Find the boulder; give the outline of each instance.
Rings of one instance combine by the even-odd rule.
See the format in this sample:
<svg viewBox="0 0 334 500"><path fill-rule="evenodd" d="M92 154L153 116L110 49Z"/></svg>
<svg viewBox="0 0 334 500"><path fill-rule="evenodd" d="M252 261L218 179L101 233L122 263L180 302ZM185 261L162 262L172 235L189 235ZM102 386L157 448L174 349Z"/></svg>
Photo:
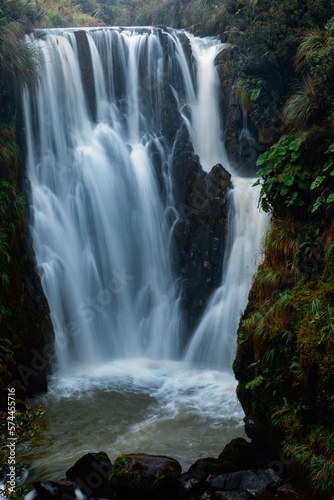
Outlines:
<svg viewBox="0 0 334 500"><path fill-rule="evenodd" d="M211 500L249 500L249 496L246 492L242 492L224 491L225 492L220 491L216 491L211 497Z"/></svg>
<svg viewBox="0 0 334 500"><path fill-rule="evenodd" d="M196 461L189 469L188 474L196 478L201 479L206 477L210 474L223 474L237 471L235 464L230 462L214 458L203 458Z"/></svg>
<svg viewBox="0 0 334 500"><path fill-rule="evenodd" d="M272 492L269 491L265 488L260 488L262 489L254 490L247 490L248 493L252 499L265 500L273 500L277 499L276 495Z"/></svg>
<svg viewBox="0 0 334 500"><path fill-rule="evenodd" d="M276 498L278 498L282 500L306 500L306 496L305 496L301 493L297 491L296 490L292 485L288 484L284 484L278 488L276 494Z"/></svg>
<svg viewBox="0 0 334 500"><path fill-rule="evenodd" d="M183 474L178 478L177 492L178 490L178 497L183 498L186 496L189 497L189 496L193 497L196 493L200 492L201 493L203 489L204 479L191 473L187 472Z"/></svg>
<svg viewBox="0 0 334 500"><path fill-rule="evenodd" d="M88 453L78 460L71 468L66 471L66 477L70 480L75 482L84 495L88 498L93 498L97 497L104 498L112 498L113 492L108 482L109 477L114 469L107 455L103 452L98 453Z"/></svg>
<svg viewBox="0 0 334 500"><path fill-rule="evenodd" d="M255 467L258 458L258 454L256 448L252 443L248 442L243 438L236 438L229 442L225 447L223 451L219 456L219 460L231 463L235 466L235 471L253 468Z"/></svg>
<svg viewBox="0 0 334 500"><path fill-rule="evenodd" d="M252 470L245 471L240 471L228 474L218 475L209 475L206 481L211 489L223 491L237 491L244 492L248 490L254 490L264 488L274 483L273 472L272 470L256 472Z"/></svg>
<svg viewBox="0 0 334 500"><path fill-rule="evenodd" d="M73 484L69 482L43 481L39 481L33 483L34 488L41 497L46 500L75 500L76 496L75 493L75 489Z"/></svg>
<svg viewBox="0 0 334 500"><path fill-rule="evenodd" d="M113 470L109 480L110 486L118 493L122 493L127 492L139 494L144 492L151 493L155 493L163 491L169 491L174 488L177 488L177 480L181 474L181 466L175 459L163 456L157 456L142 454L131 454L129 455L121 455L116 458L113 465Z"/></svg>

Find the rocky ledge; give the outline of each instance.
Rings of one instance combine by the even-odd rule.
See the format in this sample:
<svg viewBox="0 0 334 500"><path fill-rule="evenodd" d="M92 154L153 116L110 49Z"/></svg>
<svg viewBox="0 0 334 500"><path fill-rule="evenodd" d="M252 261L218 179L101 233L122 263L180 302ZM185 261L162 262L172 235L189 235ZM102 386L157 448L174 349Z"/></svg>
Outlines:
<svg viewBox="0 0 334 500"><path fill-rule="evenodd" d="M119 455L112 464L105 452L87 454L77 461L66 473L67 481L62 482L50 481L40 481L32 483L38 495L34 500L75 500L75 498L103 498L115 500L131 500L135 499L160 500L247 500L255 499L264 500L282 499L287 500L307 500L305 496L294 488L279 476L270 468L270 464L258 451L253 444L242 438L238 438L231 441L217 458L203 458L194 463L187 472L182 473L181 466L177 460L164 456L157 456L138 453Z"/></svg>

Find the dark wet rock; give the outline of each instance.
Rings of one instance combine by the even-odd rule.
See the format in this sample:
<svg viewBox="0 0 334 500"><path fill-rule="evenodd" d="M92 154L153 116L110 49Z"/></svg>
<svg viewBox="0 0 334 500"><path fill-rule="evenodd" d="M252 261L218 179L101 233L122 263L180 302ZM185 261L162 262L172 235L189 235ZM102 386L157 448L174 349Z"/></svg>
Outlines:
<svg viewBox="0 0 334 500"><path fill-rule="evenodd" d="M223 491L219 491L205 490L198 494L190 495L186 500L249 500L249 496L247 492Z"/></svg>
<svg viewBox="0 0 334 500"><path fill-rule="evenodd" d="M238 47L231 45L219 53L215 60L216 66L221 85L220 108L223 121L223 126L225 133L225 147L231 162L240 173L250 176L256 172L256 162L258 155L266 149L257 143L258 132L255 125L252 121L251 113L248 113L246 108L249 107L249 102L245 102L243 107L239 96L236 90L236 81L230 75L229 66L234 64L238 56Z"/></svg>
<svg viewBox="0 0 334 500"><path fill-rule="evenodd" d="M227 491L221 492L223 491L217 491L212 495L211 500L249 500L249 496L248 496L247 492L239 492Z"/></svg>
<svg viewBox="0 0 334 500"><path fill-rule="evenodd" d="M20 325L21 331L25 333L25 339L24 343L19 337L15 337L15 341L21 348L21 352L18 364L13 372L13 375L18 381L17 387L19 399L24 400L26 394L35 394L47 392L47 375L50 364L54 356L54 335L53 326L50 317L50 309L41 284L41 280L36 268L36 260L32 242L32 238L27 224L24 225L24 237L21 245L20 252L24 257L24 265L20 271L24 293L21 300Z"/></svg>
<svg viewBox="0 0 334 500"><path fill-rule="evenodd" d="M221 284L222 272L221 264L224 252L228 209L228 192L231 187L231 176L222 165L215 165L209 173L203 172L198 156L193 152L187 131L184 129L179 132L175 147L172 171L174 198L180 217L173 229L174 253L174 268L177 276L181 278L182 290L182 305L186 318L186 341L188 337L188 332L192 331L204 309L210 294Z"/></svg>
<svg viewBox="0 0 334 500"><path fill-rule="evenodd" d="M92 119L95 120L96 116L96 98L93 69L90 49L86 33L84 30L80 30L74 32L77 44L79 62L83 85L84 90L91 115Z"/></svg>
<svg viewBox="0 0 334 500"><path fill-rule="evenodd" d="M179 32L178 37L181 43L185 54L187 58L189 63L190 63L192 55L192 50L190 41L186 34Z"/></svg>
<svg viewBox="0 0 334 500"><path fill-rule="evenodd" d="M250 498L254 499L263 500L274 500L277 498L276 495L272 492L269 491L265 488L261 488L263 489L253 490L248 489L247 491L250 496Z"/></svg>
<svg viewBox="0 0 334 500"><path fill-rule="evenodd" d="M190 498L202 498L201 495L207 488L207 484L204 480L210 475L217 474L222 474L236 471L234 464L222 461L216 458L203 458L198 460L191 466L187 472L181 475L178 481L179 485L179 491L182 492L182 496L186 496ZM215 494L214 493L211 489L211 494Z"/></svg>
<svg viewBox="0 0 334 500"><path fill-rule="evenodd" d="M177 485L178 496L182 498L185 496L194 496L196 492L202 491L205 477L198 477L194 474L188 472L181 475L178 480L178 487Z"/></svg>
<svg viewBox="0 0 334 500"><path fill-rule="evenodd" d="M231 462L214 458L204 458L196 461L189 469L188 474L190 474L194 477L201 478L201 479L206 477L210 474L223 474L237 471L235 464L231 463Z"/></svg>
<svg viewBox="0 0 334 500"><path fill-rule="evenodd" d="M181 474L181 465L174 459L169 457L148 455L144 454L132 454L128 455L119 455L114 462L113 471L109 479L109 483L114 490L118 493L141 493L145 492L149 493L162 492L167 492L174 488L177 489L177 480Z"/></svg>
<svg viewBox="0 0 334 500"><path fill-rule="evenodd" d="M251 499L266 500L272 500L276 499L289 500L306 500L306 497L301 493L296 490L293 486L289 484L285 484L280 486L277 483L269 485L265 488L254 490L247 490L248 493Z"/></svg>
<svg viewBox="0 0 334 500"><path fill-rule="evenodd" d="M200 500L211 500L212 494L212 492L208 490L206 490L200 494L197 498Z"/></svg>
<svg viewBox="0 0 334 500"><path fill-rule="evenodd" d="M74 485L69 482L41 481L33 483L34 488L40 496L39 498L42 498L46 500L71 500L76 498Z"/></svg>
<svg viewBox="0 0 334 500"><path fill-rule="evenodd" d="M264 488L273 483L272 470L269 474L265 471L256 472L251 470L246 471L240 471L228 474L218 475L211 475L205 480L212 489L224 491L239 491L254 490Z"/></svg>
<svg viewBox="0 0 334 500"><path fill-rule="evenodd" d="M258 455L257 451L255 447L252 443L248 442L243 438L236 438L226 445L223 451L219 456L219 460L231 463L235 466L235 471L240 470L249 469L255 466L258 459Z"/></svg>
<svg viewBox="0 0 334 500"><path fill-rule="evenodd" d="M306 496L305 496L301 493L297 491L296 490L292 485L288 484L284 484L277 489L276 494L276 498L278 498L282 500L306 500Z"/></svg>
<svg viewBox="0 0 334 500"><path fill-rule="evenodd" d="M107 455L103 451L98 453L89 453L85 455L76 462L73 467L66 471L66 477L70 480L75 482L79 488L87 498L101 497L102 498L111 498L113 492L109 485L108 480L113 470L112 465Z"/></svg>

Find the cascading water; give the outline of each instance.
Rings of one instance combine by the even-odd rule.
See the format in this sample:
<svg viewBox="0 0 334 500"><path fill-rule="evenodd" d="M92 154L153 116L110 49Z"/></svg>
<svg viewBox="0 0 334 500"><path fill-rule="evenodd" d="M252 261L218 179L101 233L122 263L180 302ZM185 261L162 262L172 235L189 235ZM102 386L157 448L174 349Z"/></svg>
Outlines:
<svg viewBox="0 0 334 500"><path fill-rule="evenodd" d="M97 101L97 124L89 119L76 52L75 36L72 32L47 35L44 41L39 41L44 77L34 104L38 128L30 121L32 114L27 97L26 107L28 146L28 175L31 182L34 243L37 261L43 270L42 281L50 306L56 336L57 356L63 374L75 361L95 364L99 361L138 355L153 357L176 357L178 353L179 312L178 299L172 279L165 212L167 208L161 200L150 156L150 147L156 142L163 163L169 162L163 143L156 136L162 104L159 93L162 82L159 61L162 49L153 33L145 35L120 31L87 33L92 59ZM99 49L112 51L112 43L118 43L126 81L123 99L117 105L112 83L107 88ZM140 94L139 69L147 55L145 73L148 79L156 82L154 100L150 94L148 100L151 109L143 109L147 104ZM125 111L119 109L125 102Z"/></svg>
<svg viewBox="0 0 334 500"><path fill-rule="evenodd" d="M255 265L254 258L266 221L256 208L257 192L250 189L252 180L233 177L232 204L222 286L214 294L186 352L180 351L183 322L181 305L182 285L173 273L171 230L178 215L173 196L172 176L173 146L163 137L166 88L170 89L193 145L206 172L218 161L230 170L223 143L218 104L219 81L214 66L214 58L224 46L212 39L200 40L189 35L193 58L187 58L179 33L153 28L110 29L86 29L95 89L95 108L87 101L79 63L76 30L51 30L34 39L41 57L42 79L35 94L24 94L27 147L27 174L30 181L32 209L32 229L36 258L56 335L57 369L51 379L45 404L51 422L45 424L44 438L57 443L54 421L63 430L70 407L85 423L85 441L81 441L77 424L72 428L75 451L71 440L67 454L69 463L88 450L89 406L93 404L101 411L94 425L111 427L108 446L103 435L101 445L112 456L125 451L158 452L175 456L186 465L201 454L219 452L225 442L217 444L214 436L209 438L210 428L221 429L226 439L240 433L241 410L234 393L235 385L231 372L213 370L230 369L240 311L244 308ZM50 445L53 471L64 466L64 448L60 453ZM35 440L35 464L42 473L46 450ZM91 449L99 448L99 435L94 431ZM204 422L203 438L198 439L198 425ZM217 408L224 408L226 413L217 415Z"/></svg>
<svg viewBox="0 0 334 500"><path fill-rule="evenodd" d="M256 253L259 248L268 220L265 213L258 214L257 203L259 195L258 191L252 188L253 179L235 177L233 181L234 187L233 192L233 205L229 215L229 232L224 265L226 270L221 285L213 294L208 304L205 312L192 338L186 354L186 360L195 363L200 366L210 366L218 369L224 366L231 366L235 355L236 341L236 333L241 314L246 306L247 302L247 297L256 268Z"/></svg>

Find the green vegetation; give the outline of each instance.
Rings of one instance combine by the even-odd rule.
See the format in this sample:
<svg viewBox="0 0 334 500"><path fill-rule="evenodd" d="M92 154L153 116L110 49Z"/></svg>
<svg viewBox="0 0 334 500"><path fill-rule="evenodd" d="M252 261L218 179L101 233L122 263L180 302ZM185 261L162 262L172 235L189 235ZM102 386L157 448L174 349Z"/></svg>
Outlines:
<svg viewBox="0 0 334 500"><path fill-rule="evenodd" d="M264 260L254 279L247 308L242 318L238 333L238 348L234 368L239 383L238 394L246 413L247 431L254 440L266 448L266 439L271 435L271 444L283 449L290 459L289 472L301 476L312 498L333 499L334 456L333 439L334 398L334 242L334 97L333 78L334 50L333 13L329 4L326 9L316 12L314 2L307 2L308 16L298 21L296 7L292 1L293 15L290 23L297 23L297 34L282 40L283 45L289 44L291 61L286 60L281 83L268 82L275 70L265 78L263 74L255 72L253 80L247 69L240 76L240 87L251 93L251 102L260 139L265 140L279 139L257 160L259 181L261 188L260 202L263 208L272 214L272 223L264 242ZM277 97L273 105L278 127L266 120L264 108L267 88ZM269 49L267 57L274 56ZM273 60L277 62L278 53Z"/></svg>
<svg viewBox="0 0 334 500"><path fill-rule="evenodd" d="M328 444L332 438L334 413L334 375L333 371L334 357L334 225L328 225L321 234L313 228L311 224L284 217L274 219L265 241L265 258L257 273L250 293L248 306L243 316L238 334L238 351L234 367L239 382L238 393L247 417L256 423L247 428L254 440L264 446L269 433L279 448L282 442L292 458L291 469L305 475L314 498L330 498L333 493L333 481L327 482L319 478L334 474L333 457L334 447L324 448L324 440Z"/></svg>
<svg viewBox="0 0 334 500"><path fill-rule="evenodd" d="M26 441L30 440L35 434L39 428L39 425L36 425L36 420L40 418L43 414L41 405L38 409L28 405L25 412L17 411L14 418L15 426L15 447ZM8 423L12 421L8 413L2 411L0 414L0 442L1 446L0 455L0 481L4 480L4 474L9 472L9 468L11 463L10 458L10 452L8 448ZM10 493L9 490L9 484L7 483L5 488L7 497L11 500L22 500L28 492L29 488L22 484L17 483L14 492ZM19 478L22 470L27 465L16 461L15 466L15 473L17 478Z"/></svg>

